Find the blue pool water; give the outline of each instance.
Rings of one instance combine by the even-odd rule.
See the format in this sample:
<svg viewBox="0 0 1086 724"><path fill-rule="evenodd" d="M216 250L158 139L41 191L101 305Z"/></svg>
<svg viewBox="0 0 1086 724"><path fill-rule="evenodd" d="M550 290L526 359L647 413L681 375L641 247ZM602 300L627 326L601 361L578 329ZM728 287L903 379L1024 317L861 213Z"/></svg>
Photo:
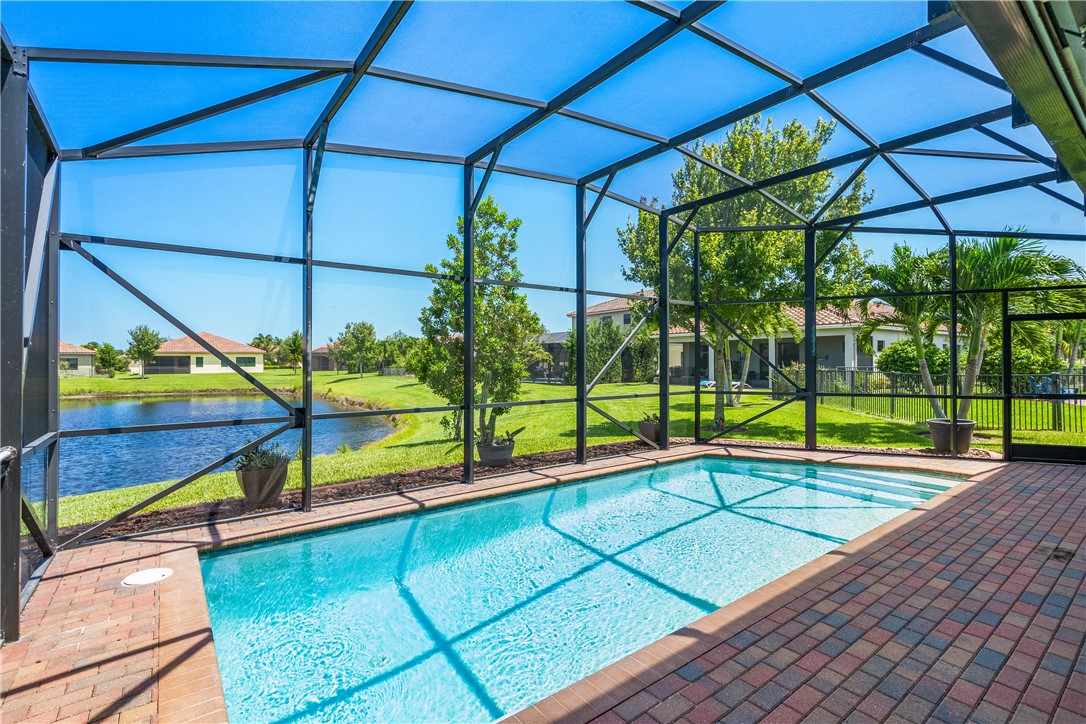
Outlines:
<svg viewBox="0 0 1086 724"><path fill-rule="evenodd" d="M706 458L285 541L205 555L202 570L229 714L232 721L487 722L529 705L887 521L953 485L953 478L844 467L731 461Z"/></svg>

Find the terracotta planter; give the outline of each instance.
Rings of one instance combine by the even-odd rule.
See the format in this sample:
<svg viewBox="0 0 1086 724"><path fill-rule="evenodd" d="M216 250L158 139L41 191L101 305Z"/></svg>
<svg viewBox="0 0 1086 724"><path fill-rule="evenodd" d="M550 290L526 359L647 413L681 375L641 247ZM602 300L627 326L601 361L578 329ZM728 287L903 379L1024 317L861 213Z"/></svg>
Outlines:
<svg viewBox="0 0 1086 724"><path fill-rule="evenodd" d="M240 486L245 497L248 510L270 505L277 502L285 484L288 470L286 465L278 467L235 471Z"/></svg>
<svg viewBox="0 0 1086 724"><path fill-rule="evenodd" d="M481 443L477 443L476 447L478 452L480 465L491 467L499 467L511 464L515 442L504 445L485 445Z"/></svg>
<svg viewBox="0 0 1086 724"><path fill-rule="evenodd" d="M658 422L652 422L642 421L638 423L638 428L641 435L647 439L655 443L659 443L660 435L660 426Z"/></svg>
<svg viewBox="0 0 1086 724"><path fill-rule="evenodd" d="M937 452L950 452L952 443L951 437L952 423L950 419L942 418L934 418L927 421L934 447ZM956 454L963 454L969 451L976 421L959 419L954 427L954 446Z"/></svg>

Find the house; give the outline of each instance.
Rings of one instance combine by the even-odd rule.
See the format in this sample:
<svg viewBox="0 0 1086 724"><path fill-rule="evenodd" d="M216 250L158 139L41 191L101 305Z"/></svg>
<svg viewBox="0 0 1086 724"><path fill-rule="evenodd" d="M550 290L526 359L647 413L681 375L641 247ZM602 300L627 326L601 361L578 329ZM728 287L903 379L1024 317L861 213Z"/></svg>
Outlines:
<svg viewBox="0 0 1086 724"><path fill-rule="evenodd" d="M829 369L874 367L879 353L889 345L908 338L906 330L900 325L889 323L879 327L872 336L873 355L866 354L858 347L857 338L862 319L858 305L849 310L823 309L816 312L816 353L818 366ZM675 327L670 330L668 359L672 380L678 383L693 381L695 367L694 352L694 333L688 329ZM770 339L764 336L748 340L761 356L782 368L795 363L803 363L805 355L802 343L786 335L779 339ZM628 332L637 321L631 317L632 299L614 298L586 308L587 321L608 319ZM752 355L746 382L755 387L768 387L771 367L762 359ZM715 352L707 346L703 349L700 366L703 379L714 380ZM738 340L732 340L730 354L733 377L740 374L742 345ZM804 325L804 310L799 307L785 307L784 311L800 329ZM893 311L888 305L874 303L869 306L869 314L875 317L889 317ZM945 349L949 347L949 332L942 327L935 335L934 344ZM633 293L638 296L652 296L650 289Z"/></svg>
<svg viewBox="0 0 1086 724"><path fill-rule="evenodd" d="M535 382L543 382L566 383L570 378L570 355L568 345L570 332L545 332L538 337L538 341L548 357L530 364L528 372L528 379Z"/></svg>
<svg viewBox="0 0 1086 724"><path fill-rule="evenodd" d="M343 369L331 354L334 350L334 344L325 344L312 349L312 367L313 371L340 371Z"/></svg>
<svg viewBox="0 0 1086 724"><path fill-rule="evenodd" d="M186 374L217 373L232 370L190 337L182 337L167 341L158 348L154 363L148 364L144 370L144 374ZM198 336L247 371L255 373L264 371L264 351L255 347L206 332L199 332ZM139 362L133 362L130 367L133 373L140 373Z"/></svg>
<svg viewBox="0 0 1086 724"><path fill-rule="evenodd" d="M96 355L94 350L60 340L58 349L59 353L58 364L62 377L91 377L95 371L94 363Z"/></svg>

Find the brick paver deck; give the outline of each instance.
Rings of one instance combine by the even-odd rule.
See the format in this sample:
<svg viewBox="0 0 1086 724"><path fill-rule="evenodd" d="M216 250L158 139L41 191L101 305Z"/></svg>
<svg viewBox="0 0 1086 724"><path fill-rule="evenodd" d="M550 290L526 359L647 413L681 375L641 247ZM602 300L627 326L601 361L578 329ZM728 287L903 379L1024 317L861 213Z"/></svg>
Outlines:
<svg viewBox="0 0 1086 724"><path fill-rule="evenodd" d="M547 719L619 721L775 721L961 720L1080 721L1086 714L1086 668L1081 653L1086 618L1083 597L1086 468L775 450L722 450L718 454L904 467L979 475L970 481L516 716L522 722ZM0 721L223 721L226 715L196 555L198 549L235 544L537 487L698 454L686 448L546 470L326 507L306 514L292 513L79 548L58 555L23 613L23 639L0 650ZM160 565L177 571L160 585L126 588L119 581L132 571Z"/></svg>
<svg viewBox="0 0 1086 724"><path fill-rule="evenodd" d="M1086 467L1012 464L957 488L614 665L516 715L516 722L593 720L602 724L690 722L961 722L1057 722L1070 724L1086 721L1086 657L1082 656L1086 621L1086 514Z"/></svg>

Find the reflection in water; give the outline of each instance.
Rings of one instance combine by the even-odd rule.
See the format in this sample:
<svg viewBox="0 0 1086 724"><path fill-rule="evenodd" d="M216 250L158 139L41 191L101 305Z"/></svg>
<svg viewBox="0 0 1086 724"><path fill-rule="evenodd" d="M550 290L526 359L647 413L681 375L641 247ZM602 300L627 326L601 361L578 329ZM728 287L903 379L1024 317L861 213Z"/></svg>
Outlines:
<svg viewBox="0 0 1086 724"><path fill-rule="evenodd" d="M60 443L60 496L67 496L180 478L252 440L275 429L276 423L240 426L67 438ZM60 420L62 430L68 430L285 416L284 408L264 397L227 397L88 399L65 399L61 401ZM355 449L387 436L391 431L390 423L380 418L350 418L318 421L314 428L314 455L332 454L344 443ZM289 430L275 440L292 452L300 446L301 430ZM348 409L321 400L314 400L314 414Z"/></svg>

